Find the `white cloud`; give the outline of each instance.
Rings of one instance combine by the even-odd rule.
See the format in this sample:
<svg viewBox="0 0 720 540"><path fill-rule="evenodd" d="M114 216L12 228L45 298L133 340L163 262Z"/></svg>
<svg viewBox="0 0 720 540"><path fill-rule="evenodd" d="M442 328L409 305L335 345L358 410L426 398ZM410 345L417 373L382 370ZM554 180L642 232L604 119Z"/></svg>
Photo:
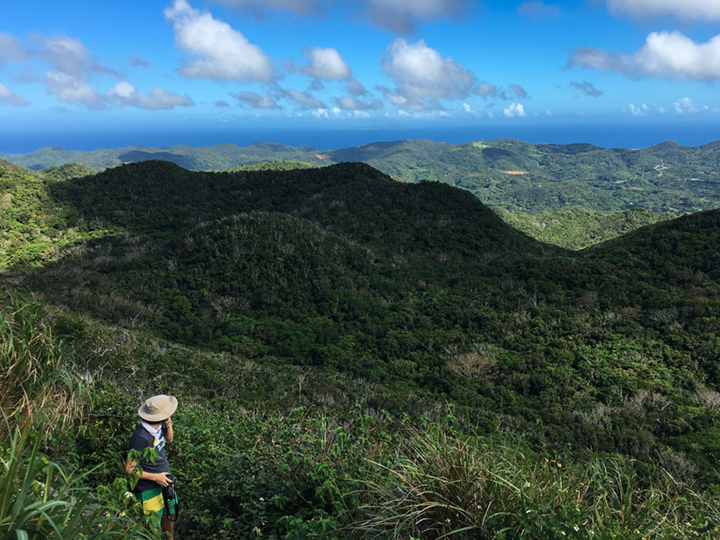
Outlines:
<svg viewBox="0 0 720 540"><path fill-rule="evenodd" d="M513 92L516 96L517 98L522 99L529 99L529 95L528 94L520 85L514 84L510 84L509 87Z"/></svg>
<svg viewBox="0 0 720 540"><path fill-rule="evenodd" d="M248 91L248 92L233 94L235 98L249 105L254 108L267 109L278 109L279 107L276 102L269 97L255 92Z"/></svg>
<svg viewBox="0 0 720 540"><path fill-rule="evenodd" d="M152 67L154 62L145 60L139 53L135 52L128 55L128 59L131 65L135 67Z"/></svg>
<svg viewBox="0 0 720 540"><path fill-rule="evenodd" d="M322 79L335 80L342 80L351 76L352 71L350 67L346 64L337 50L333 48L312 47L303 51L308 58L308 62L306 66L300 68L300 72L311 77Z"/></svg>
<svg viewBox="0 0 720 540"><path fill-rule="evenodd" d="M122 76L119 72L103 66L97 62L93 56L80 40L74 39L67 37L58 37L46 41L44 49L41 54L44 60L53 65L56 70L76 78L82 78L91 73L99 73L118 77Z"/></svg>
<svg viewBox="0 0 720 540"><path fill-rule="evenodd" d="M348 93L354 96L362 96L368 94L368 92L361 83L360 83L352 77L346 80L346 86Z"/></svg>
<svg viewBox="0 0 720 540"><path fill-rule="evenodd" d="M11 34L3 32L0 32L0 65L6 62L14 61L19 62L27 59L27 54L23 47L19 45Z"/></svg>
<svg viewBox="0 0 720 540"><path fill-rule="evenodd" d="M506 117L510 118L519 117L525 117L526 115L523 104L513 103L504 109L503 113Z"/></svg>
<svg viewBox="0 0 720 540"><path fill-rule="evenodd" d="M193 100L186 94L182 96L168 92L164 89L160 88L153 88L146 94L137 91L134 86L126 81L120 81L107 91L107 96L108 100L115 105L121 107L132 107L157 110L160 109L172 109L177 106L185 107L194 106Z"/></svg>
<svg viewBox="0 0 720 540"><path fill-rule="evenodd" d="M596 89L592 83L585 81L581 83L580 82L572 81L569 85L582 92L586 95L593 97L598 97L603 94L603 91Z"/></svg>
<svg viewBox="0 0 720 540"><path fill-rule="evenodd" d="M382 60L384 72L399 85L394 93L385 88L385 95L392 103L401 108L418 110L440 107L429 99L451 99L468 97L475 79L471 71L464 69L462 65L454 61L449 57L442 58L439 52L429 47L421 40L414 44L408 44L403 38L399 38L388 45L387 50L389 57Z"/></svg>
<svg viewBox="0 0 720 540"><path fill-rule="evenodd" d="M462 106L465 113L476 117L480 117L482 113L482 109L475 109L467 103L463 103Z"/></svg>
<svg viewBox="0 0 720 540"><path fill-rule="evenodd" d="M165 19L173 25L177 46L191 54L198 55L198 59L185 61L179 71L183 75L190 78L235 80L240 81L259 81L270 82L274 80L272 63L268 56L257 46L250 43L245 36L223 21L214 19L210 13L204 13L191 7L186 0L175 0L172 7L164 10Z"/></svg>
<svg viewBox="0 0 720 540"><path fill-rule="evenodd" d="M120 78L123 74L101 65L88 50L80 40L64 37L58 37L46 41L40 54L43 59L51 65L52 69L45 74L44 81L49 92L56 95L59 100L68 103L82 103L92 108L99 109L104 107L102 95L89 84L89 77L98 74L102 74Z"/></svg>
<svg viewBox="0 0 720 540"><path fill-rule="evenodd" d="M529 16L538 19L561 17L561 12L558 6L553 4L551 5L547 5L540 1L528 1L521 4L517 9L517 13L522 16Z"/></svg>
<svg viewBox="0 0 720 540"><path fill-rule="evenodd" d="M698 112L698 109L695 108L690 98L685 97L680 99L676 102L673 103L673 109L679 114L692 114Z"/></svg>
<svg viewBox="0 0 720 540"><path fill-rule="evenodd" d="M676 16L683 19L705 21L720 20L720 3L716 0L607 0L608 9L614 14L625 14L637 18L644 19L669 15Z"/></svg>
<svg viewBox="0 0 720 540"><path fill-rule="evenodd" d="M585 47L577 49L568 63L571 66L579 66L602 70L615 70L627 76L641 74L672 79L693 79L705 82L710 82L720 79L720 35L714 37L705 43L697 43L679 32L653 32L648 37L644 46L634 54L616 54L605 50Z"/></svg>
<svg viewBox="0 0 720 540"><path fill-rule="evenodd" d="M26 106L30 103L22 97L18 95L13 93L8 87L1 83L0 84L0 101L4 101L11 105L20 106Z"/></svg>
<svg viewBox="0 0 720 540"><path fill-rule="evenodd" d="M381 101L377 99L369 104L360 101L350 96L343 96L335 99L337 105L341 110L364 111L372 109L382 109L383 105Z"/></svg>
<svg viewBox="0 0 720 540"><path fill-rule="evenodd" d="M473 93L485 99L489 97L495 97L498 92L497 87L488 83L484 82L478 85L473 89Z"/></svg>
<svg viewBox="0 0 720 540"><path fill-rule="evenodd" d="M322 102L309 94L292 89L283 89L282 91L284 95L304 107L309 108L327 110L327 106Z"/></svg>
<svg viewBox="0 0 720 540"><path fill-rule="evenodd" d="M319 109L312 111L311 114L317 118L329 118L328 110L325 108L319 108Z"/></svg>
<svg viewBox="0 0 720 540"><path fill-rule="evenodd" d="M631 113L635 116L644 116L648 114L649 113L649 109L647 105L643 104L639 107L635 107L634 104L630 103L628 107Z"/></svg>
<svg viewBox="0 0 720 540"><path fill-rule="evenodd" d="M354 96L361 96L369 94L363 85L353 78L352 73L352 69L345 62L338 51L333 48L314 47L310 48L306 48L302 51L308 59L308 63L299 69L300 72L315 79L310 89L317 90L323 89L321 79L335 81L345 81L348 93ZM292 73L295 69L293 64L290 61L287 70Z"/></svg>
<svg viewBox="0 0 720 540"><path fill-rule="evenodd" d="M90 85L86 80L58 71L51 71L46 73L44 81L49 92L56 95L59 100L68 103L82 103L92 108L98 109L103 108L102 98L101 94Z"/></svg>

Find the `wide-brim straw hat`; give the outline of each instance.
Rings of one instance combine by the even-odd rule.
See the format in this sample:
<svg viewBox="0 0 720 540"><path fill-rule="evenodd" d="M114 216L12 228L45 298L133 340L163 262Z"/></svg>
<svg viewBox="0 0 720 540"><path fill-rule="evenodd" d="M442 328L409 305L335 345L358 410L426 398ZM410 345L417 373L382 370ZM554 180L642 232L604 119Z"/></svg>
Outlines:
<svg viewBox="0 0 720 540"><path fill-rule="evenodd" d="M139 416L145 420L151 422L156 422L164 420L170 417L176 410L178 405L178 401L175 397L162 394L148 398L138 411Z"/></svg>

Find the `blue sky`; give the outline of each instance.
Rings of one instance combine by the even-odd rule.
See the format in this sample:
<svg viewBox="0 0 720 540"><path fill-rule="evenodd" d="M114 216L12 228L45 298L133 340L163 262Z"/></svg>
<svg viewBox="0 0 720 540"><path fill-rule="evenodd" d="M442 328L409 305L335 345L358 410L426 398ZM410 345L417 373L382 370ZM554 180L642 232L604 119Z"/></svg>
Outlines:
<svg viewBox="0 0 720 540"><path fill-rule="evenodd" d="M353 131L373 133L409 130L419 133L453 129L496 134L556 126L658 126L658 138L673 138L673 126L702 129L709 142L720 117L716 83L720 76L720 2L716 0L594 0L565 2L470 0L128 0L122 2L28 0L4 3L0 32L0 151L13 151L13 140L52 144L53 136L69 147L96 147L114 141L107 134L127 133L128 144L141 133L174 135L163 140L203 143L231 142L233 132L268 134Z"/></svg>

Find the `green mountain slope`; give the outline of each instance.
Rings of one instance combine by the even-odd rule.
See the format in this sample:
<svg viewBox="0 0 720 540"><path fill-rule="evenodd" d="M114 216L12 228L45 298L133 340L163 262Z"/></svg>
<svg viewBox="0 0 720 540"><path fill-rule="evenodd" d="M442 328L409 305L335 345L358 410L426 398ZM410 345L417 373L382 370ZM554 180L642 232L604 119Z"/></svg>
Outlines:
<svg viewBox="0 0 720 540"><path fill-rule="evenodd" d="M79 178L96 174L98 171L87 166L75 163L70 163L58 166L52 166L42 170L42 175L46 178L50 178L56 180L65 180L73 178Z"/></svg>
<svg viewBox="0 0 720 540"><path fill-rule="evenodd" d="M670 452L706 481L717 482L714 455L720 455L720 425L708 397L720 389L720 274L719 211L699 213L650 226L580 253L570 253L538 242L510 227L468 192L439 183L402 184L364 164L348 163L317 169L220 173L190 172L168 162L148 161L105 170L95 176L41 184L36 211L51 220L32 225L42 232L54 226L77 239L72 247L59 246L55 257L32 259L35 269L23 269L22 243L9 245L4 257L6 285L19 283L44 297L70 318L62 327L71 340L88 340L87 320L133 333L138 344L149 338L223 357L214 374L194 375L198 381L235 377L232 365L251 360L267 368L319 372L313 391L339 406L361 400L373 409L413 413L428 412L445 400L462 407L470 420L489 433L513 432L534 448L571 449L579 456L616 451L647 462ZM253 397L292 391L255 381ZM150 367L138 367L129 384L141 384ZM178 371L159 356L156 369ZM368 385L381 385L383 390L367 394Z"/></svg>
<svg viewBox="0 0 720 540"><path fill-rule="evenodd" d="M579 250L622 235L641 227L663 221L674 219L676 215L668 213L657 213L639 208L621 211L613 214L598 213L577 208L565 210L541 216L536 216L519 212L512 212L496 206L495 211L510 225L541 241L569 249Z"/></svg>

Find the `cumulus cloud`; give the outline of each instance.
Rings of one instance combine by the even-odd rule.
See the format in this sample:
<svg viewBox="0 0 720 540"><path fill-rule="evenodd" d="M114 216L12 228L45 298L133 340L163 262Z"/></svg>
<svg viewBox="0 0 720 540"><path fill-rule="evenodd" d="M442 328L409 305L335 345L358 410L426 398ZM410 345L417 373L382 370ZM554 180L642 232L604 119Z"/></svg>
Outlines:
<svg viewBox="0 0 720 540"><path fill-rule="evenodd" d="M99 109L103 108L103 100L101 94L96 90L85 80L79 79L68 74L57 71L51 71L46 74L44 79L47 89L50 93L55 94L59 100L68 103L82 103L92 108Z"/></svg>
<svg viewBox="0 0 720 540"><path fill-rule="evenodd" d="M107 98L110 102L119 107L131 107L156 110L163 109L172 109L177 106L186 107L195 105L192 99L186 94L182 96L168 92L164 89L160 88L153 88L146 94L137 91L134 86L126 81L120 81L107 91Z"/></svg>
<svg viewBox="0 0 720 540"><path fill-rule="evenodd" d="M275 101L268 96L256 93L257 92L248 91L248 92L233 94L233 97L246 104L254 108L267 109L278 109L279 107Z"/></svg>
<svg viewBox="0 0 720 540"><path fill-rule="evenodd" d="M464 112L471 115L476 117L480 117L482 113L482 109L474 109L467 103L463 103L462 105Z"/></svg>
<svg viewBox="0 0 720 540"><path fill-rule="evenodd" d="M385 96L394 104L400 108L418 110L429 108L438 108L436 99L454 99L467 97L471 91L475 78L471 71L464 69L462 65L454 61L449 57L442 58L439 52L429 47L421 40L414 44L408 44L403 38L398 38L387 46L388 58L383 58L382 63L385 73L397 83L399 87L393 92L383 88Z"/></svg>
<svg viewBox="0 0 720 540"><path fill-rule="evenodd" d="M19 62L27 59L27 54L23 47L19 45L15 39L10 33L0 32L0 65L1 65L7 62L14 61Z"/></svg>
<svg viewBox="0 0 720 540"><path fill-rule="evenodd" d="M509 87L513 92L516 96L517 98L522 99L529 99L529 95L528 94L520 85L514 84L510 84Z"/></svg>
<svg viewBox="0 0 720 540"><path fill-rule="evenodd" d="M89 84L89 77L98 74L102 74L120 78L123 74L101 65L88 50L80 40L64 37L58 37L46 41L40 55L43 59L51 65L52 69L45 74L44 81L49 92L56 95L59 100L68 103L81 103L96 109L103 108L103 96Z"/></svg>
<svg viewBox="0 0 720 540"><path fill-rule="evenodd" d="M153 62L145 60L139 53L135 52L128 55L128 59L131 65L135 67L153 67Z"/></svg>
<svg viewBox="0 0 720 540"><path fill-rule="evenodd" d="M303 52L308 59L308 64L300 68L300 72L313 78L332 80L342 80L351 76L352 71L350 67L346 64L337 50L332 48L311 47L313 48L305 48Z"/></svg>
<svg viewBox="0 0 720 540"><path fill-rule="evenodd" d="M478 85L473 89L473 93L485 99L489 97L495 97L498 93L497 87L488 83L484 82Z"/></svg>
<svg viewBox="0 0 720 540"><path fill-rule="evenodd" d="M213 18L211 14L192 8L186 0L175 0L173 6L164 10L165 19L174 26L176 44L179 48L199 57L197 60L186 60L178 71L186 77L216 80L259 81L270 82L274 80L272 63L268 56L257 46L250 43L245 36L223 21Z"/></svg>
<svg viewBox="0 0 720 540"><path fill-rule="evenodd" d="M44 49L41 54L44 60L53 65L55 69L59 71L77 78L84 77L91 73L98 73L121 77L121 73L101 65L93 56L80 40L74 39L67 37L58 37L46 41Z"/></svg>
<svg viewBox="0 0 720 540"><path fill-rule="evenodd" d="M596 89L592 83L585 81L581 82L572 81L569 85L582 92L586 95L593 97L597 97L603 94L603 91Z"/></svg>
<svg viewBox="0 0 720 540"><path fill-rule="evenodd" d="M648 114L649 113L649 109L647 105L643 104L639 107L635 107L634 104L630 103L628 107L631 113L635 116L644 116Z"/></svg>
<svg viewBox="0 0 720 540"><path fill-rule="evenodd" d="M685 97L680 99L672 104L675 111L679 114L692 114L698 112L698 109L695 108L690 98Z"/></svg>
<svg viewBox="0 0 720 540"><path fill-rule="evenodd" d="M311 112L311 114L317 118L329 118L329 113L328 109L324 108L320 108L316 110Z"/></svg>
<svg viewBox="0 0 720 540"><path fill-rule="evenodd" d="M349 96L343 96L335 99L338 108L342 110L364 111L372 109L382 109L383 105L381 101L377 99L368 104Z"/></svg>
<svg viewBox="0 0 720 540"><path fill-rule="evenodd" d="M327 109L327 106L321 101L315 98L309 94L292 89L283 89L282 91L285 96L293 101L306 108L321 109Z"/></svg>
<svg viewBox="0 0 720 540"><path fill-rule="evenodd" d="M219 108L229 108L230 106L226 101L222 100L218 100L214 102L214 105Z"/></svg>
<svg viewBox="0 0 720 540"><path fill-rule="evenodd" d="M671 79L693 79L705 82L710 82L720 79L720 35L714 37L705 43L697 43L679 32L654 32L649 35L644 46L634 54L618 54L600 49L583 47L576 49L568 64L570 66L580 66L600 70L615 70L627 76L647 75Z"/></svg>
<svg viewBox="0 0 720 540"><path fill-rule="evenodd" d="M720 3L715 0L607 0L608 9L614 14L621 15L628 15L635 18L645 19L670 15L684 19L705 21L714 20L720 20Z"/></svg>
<svg viewBox="0 0 720 540"><path fill-rule="evenodd" d="M517 9L517 13L522 16L529 16L536 19L543 19L561 17L561 12L558 6L553 4L551 5L547 5L540 1L528 1L521 4Z"/></svg>
<svg viewBox="0 0 720 540"><path fill-rule="evenodd" d="M526 115L523 104L513 103L504 109L503 113L506 117L510 118L519 117L525 117Z"/></svg>
<svg viewBox="0 0 720 540"><path fill-rule="evenodd" d="M0 84L0 102L4 101L5 102L11 105L20 106L26 106L30 103L22 97L18 95L13 93L8 87L1 83Z"/></svg>
<svg viewBox="0 0 720 540"><path fill-rule="evenodd" d="M354 96L362 96L368 93L364 86L352 77L352 68L348 66L336 49L332 48L313 47L308 49L307 47L303 50L303 54L308 58L307 64L298 70L303 74L315 78L310 87L311 90L320 90L324 88L320 80L341 81L345 81L348 93ZM287 71L295 70L294 64L290 63L293 67Z"/></svg>
<svg viewBox="0 0 720 540"><path fill-rule="evenodd" d="M363 85L353 78L352 77L346 80L346 86L348 93L354 96L363 96L369 93L368 92Z"/></svg>

